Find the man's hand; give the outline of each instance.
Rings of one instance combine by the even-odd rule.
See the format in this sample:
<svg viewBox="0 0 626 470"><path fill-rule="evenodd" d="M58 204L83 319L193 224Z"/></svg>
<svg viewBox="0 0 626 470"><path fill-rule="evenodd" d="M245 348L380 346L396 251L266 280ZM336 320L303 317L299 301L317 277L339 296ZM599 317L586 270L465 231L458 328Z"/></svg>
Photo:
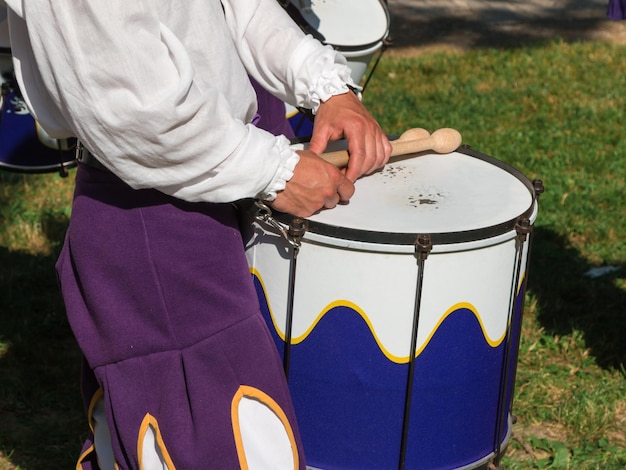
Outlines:
<svg viewBox="0 0 626 470"><path fill-rule="evenodd" d="M301 158L295 168L293 176L287 183L283 191L278 192L276 199L269 204L277 210L301 217L308 217L323 208L332 208L341 202L347 202L352 196L355 190L354 185L345 175L334 166L326 162L316 154L310 151L298 151Z"/></svg>
<svg viewBox="0 0 626 470"><path fill-rule="evenodd" d="M347 138L350 158L345 174L348 179L353 182L363 175L369 174L384 166L387 162L391 153L391 145L377 122L369 113L354 93L350 92L334 96L320 105L315 118L313 133L309 146L310 150L318 154L324 152L329 141L338 140L342 138Z"/></svg>
<svg viewBox="0 0 626 470"><path fill-rule="evenodd" d="M279 192L271 206L277 210L302 217L308 217L323 208L329 209L346 202L351 198L355 190L353 183L361 176L372 173L386 164L391 153L391 145L378 124L352 92L334 96L320 105L315 120L312 138L309 144L309 150L299 151L300 159L294 170L294 175L286 184L285 190ZM324 161L319 154L325 151L329 141L337 140L347 138L350 157L347 169L341 171L331 164Z"/></svg>

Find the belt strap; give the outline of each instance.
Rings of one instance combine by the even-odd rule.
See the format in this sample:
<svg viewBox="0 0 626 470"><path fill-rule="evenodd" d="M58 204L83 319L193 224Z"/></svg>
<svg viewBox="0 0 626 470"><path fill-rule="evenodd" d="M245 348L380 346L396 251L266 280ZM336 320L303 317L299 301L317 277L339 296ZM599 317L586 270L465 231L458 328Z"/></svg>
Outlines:
<svg viewBox="0 0 626 470"><path fill-rule="evenodd" d="M295 5L289 0L279 0L279 4L283 7L292 19L304 32L312 35L316 39L324 43L326 39L318 30L309 24L302 14L299 8Z"/></svg>
<svg viewBox="0 0 626 470"><path fill-rule="evenodd" d="M78 142L76 149L76 160L80 163L91 167L101 171L110 173L110 170L103 165L90 151L83 146L81 142Z"/></svg>

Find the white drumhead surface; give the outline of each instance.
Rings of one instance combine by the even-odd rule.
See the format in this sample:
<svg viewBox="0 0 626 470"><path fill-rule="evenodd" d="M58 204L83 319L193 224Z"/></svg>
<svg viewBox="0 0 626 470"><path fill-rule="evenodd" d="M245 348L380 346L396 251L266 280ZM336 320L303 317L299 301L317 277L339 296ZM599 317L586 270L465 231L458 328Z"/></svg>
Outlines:
<svg viewBox="0 0 626 470"><path fill-rule="evenodd" d="M366 46L382 40L387 35L389 28L388 15L380 0L290 0L297 7L307 23L324 36L326 43L336 46L353 47Z"/></svg>
<svg viewBox="0 0 626 470"><path fill-rule="evenodd" d="M514 219L529 209L533 203L532 195L522 181L507 171L486 161L458 152L444 155L432 154L418 154L389 163L382 171L362 178L356 182L356 191L349 203L330 210L325 210L313 216L309 220L333 226L361 230L390 233L447 233L481 229L497 225Z"/></svg>

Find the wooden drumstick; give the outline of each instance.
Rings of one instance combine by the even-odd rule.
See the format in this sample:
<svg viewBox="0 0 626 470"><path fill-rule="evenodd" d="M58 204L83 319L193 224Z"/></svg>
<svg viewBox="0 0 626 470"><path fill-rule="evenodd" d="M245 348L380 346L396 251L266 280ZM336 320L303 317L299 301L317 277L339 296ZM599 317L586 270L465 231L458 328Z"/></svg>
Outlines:
<svg viewBox="0 0 626 470"><path fill-rule="evenodd" d="M462 136L457 130L450 128L445 128L439 129L429 135L424 129L417 128L408 130L401 135L398 139L390 142L392 146L392 157L396 156L422 152L430 150L442 154L450 153L457 149L461 144L462 140ZM347 150L330 152L320 155L324 160L340 168L347 166L349 159L349 154Z"/></svg>

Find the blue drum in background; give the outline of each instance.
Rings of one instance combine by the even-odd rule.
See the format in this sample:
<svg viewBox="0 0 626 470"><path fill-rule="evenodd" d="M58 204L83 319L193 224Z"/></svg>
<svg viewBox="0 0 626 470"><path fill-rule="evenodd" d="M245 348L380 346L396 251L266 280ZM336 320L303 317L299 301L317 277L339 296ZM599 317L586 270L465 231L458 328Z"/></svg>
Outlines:
<svg viewBox="0 0 626 470"><path fill-rule="evenodd" d="M54 140L39 126L37 122L29 112L23 99L14 76L7 24L6 9L0 6L0 83L1 87L0 104L0 169L17 172L30 173L36 173L59 172L62 176L66 174L67 169L76 165L75 156L76 141L72 139Z"/></svg>
<svg viewBox="0 0 626 470"><path fill-rule="evenodd" d="M511 436L513 395L532 228L536 217L540 182L532 183L516 170L497 160L466 148L447 155L426 154L393 160L382 171L356 181L357 190L350 204L320 213L306 220L273 213L259 202L250 213L250 232L246 238L248 260L266 321L283 358L309 466L318 469L478 469L498 461Z"/></svg>
<svg viewBox="0 0 626 470"><path fill-rule="evenodd" d="M66 169L76 166L75 155L75 141L52 139L38 124L28 111L13 77L5 75L2 85L2 96L0 124L0 169L17 172L30 173L37 173L58 172L65 175Z"/></svg>

